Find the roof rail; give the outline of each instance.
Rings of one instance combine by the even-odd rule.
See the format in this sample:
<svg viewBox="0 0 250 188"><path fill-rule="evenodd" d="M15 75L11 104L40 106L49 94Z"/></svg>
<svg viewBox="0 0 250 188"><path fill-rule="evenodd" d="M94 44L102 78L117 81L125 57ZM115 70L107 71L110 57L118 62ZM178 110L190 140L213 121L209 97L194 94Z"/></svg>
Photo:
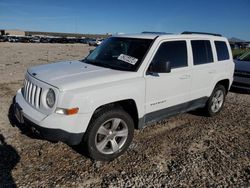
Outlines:
<svg viewBox="0 0 250 188"><path fill-rule="evenodd" d="M214 33L200 32L193 32L189 31L185 31L180 34L199 34L210 35L217 36L221 36L223 35Z"/></svg>
<svg viewBox="0 0 250 188"><path fill-rule="evenodd" d="M160 34L158 35L167 34L173 34L171 33L161 32L157 32L151 31L153 32L149 31L144 31L140 33L145 34Z"/></svg>

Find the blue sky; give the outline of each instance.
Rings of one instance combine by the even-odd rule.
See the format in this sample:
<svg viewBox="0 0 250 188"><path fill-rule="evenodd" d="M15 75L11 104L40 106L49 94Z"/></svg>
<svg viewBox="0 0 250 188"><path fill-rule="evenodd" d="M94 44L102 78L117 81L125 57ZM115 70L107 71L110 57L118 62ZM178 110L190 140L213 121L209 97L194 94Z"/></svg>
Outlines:
<svg viewBox="0 0 250 188"><path fill-rule="evenodd" d="M0 0L0 28L7 29L15 29L39 31L43 31L89 33L114 33L118 32L127 33L137 33L143 31L162 31L174 33L179 33L186 30L193 31L199 31L220 33L227 37L235 37L247 40L250 40L250 0L164 0L125 0L121 1L117 0L90 0L86 1L82 0L73 0L69 1L63 0L45 0L41 1L37 0Z"/></svg>

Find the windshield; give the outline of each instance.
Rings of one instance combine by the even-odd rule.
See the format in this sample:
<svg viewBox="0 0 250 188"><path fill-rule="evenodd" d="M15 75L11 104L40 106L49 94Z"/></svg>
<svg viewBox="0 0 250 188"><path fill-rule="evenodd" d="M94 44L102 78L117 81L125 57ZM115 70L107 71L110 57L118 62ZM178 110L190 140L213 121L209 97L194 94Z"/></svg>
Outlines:
<svg viewBox="0 0 250 188"><path fill-rule="evenodd" d="M140 65L150 46L152 42L152 39L142 39L130 38L116 37L112 37L103 41L101 45L96 48L84 61L85 63L94 64L94 65L106 67L119 70L134 71L136 71Z"/></svg>
<svg viewBox="0 0 250 188"><path fill-rule="evenodd" d="M246 52L239 57L238 60L243 61L250 61L250 51L248 51Z"/></svg>

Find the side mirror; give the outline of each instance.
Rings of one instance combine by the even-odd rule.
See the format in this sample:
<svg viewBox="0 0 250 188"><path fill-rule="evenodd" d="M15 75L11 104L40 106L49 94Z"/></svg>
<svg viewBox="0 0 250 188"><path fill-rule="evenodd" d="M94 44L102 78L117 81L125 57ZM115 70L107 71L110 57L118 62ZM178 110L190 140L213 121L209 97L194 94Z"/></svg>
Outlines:
<svg viewBox="0 0 250 188"><path fill-rule="evenodd" d="M171 64L168 60L167 62L157 62L153 64L150 65L149 71L155 73L170 73L171 71Z"/></svg>

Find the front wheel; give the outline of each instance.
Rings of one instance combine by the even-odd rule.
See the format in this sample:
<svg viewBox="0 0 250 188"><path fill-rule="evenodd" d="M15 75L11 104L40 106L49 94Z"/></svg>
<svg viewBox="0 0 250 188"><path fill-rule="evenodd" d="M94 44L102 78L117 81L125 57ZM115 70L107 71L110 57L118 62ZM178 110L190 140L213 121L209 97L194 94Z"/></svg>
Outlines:
<svg viewBox="0 0 250 188"><path fill-rule="evenodd" d="M94 115L94 116L85 135L84 141L88 151L90 157L96 160L102 160L107 161L112 160L117 157L124 153L127 149L132 141L133 137L134 129L134 123L130 115L126 112L119 108L114 109L104 109Z"/></svg>
<svg viewBox="0 0 250 188"><path fill-rule="evenodd" d="M208 116L213 116L219 113L221 110L224 104L225 100L226 92L225 87L221 85L217 85L214 89L211 95L208 100L206 105L205 110Z"/></svg>

